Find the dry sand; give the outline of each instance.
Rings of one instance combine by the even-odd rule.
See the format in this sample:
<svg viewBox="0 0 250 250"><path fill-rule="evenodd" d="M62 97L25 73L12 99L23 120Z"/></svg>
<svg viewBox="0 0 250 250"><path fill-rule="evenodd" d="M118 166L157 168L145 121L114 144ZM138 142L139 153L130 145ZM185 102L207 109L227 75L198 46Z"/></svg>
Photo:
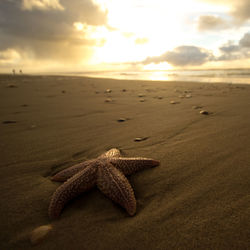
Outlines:
<svg viewBox="0 0 250 250"><path fill-rule="evenodd" d="M1 75L0 80L0 99L1 137L0 141L1 159L0 184L1 196L0 215L1 238L0 249L169 249L250 249L250 86L244 85L168 82L134 81L54 76L17 76ZM133 217L128 216L122 208L114 204L96 189L84 194L67 205L59 220L50 221L47 212L51 196L60 184L51 181L50 177L53 173L84 160L93 158L113 147L119 148L125 156L138 156L154 158L162 162L159 167L142 171L128 178L134 189L137 201L137 214ZM44 239L33 247L29 239L31 232L38 227L52 224L52 229ZM208 115L199 114L201 110L209 111ZM146 139L141 141L133 141L138 137ZM122 122L117 122L121 118L126 120Z"/></svg>

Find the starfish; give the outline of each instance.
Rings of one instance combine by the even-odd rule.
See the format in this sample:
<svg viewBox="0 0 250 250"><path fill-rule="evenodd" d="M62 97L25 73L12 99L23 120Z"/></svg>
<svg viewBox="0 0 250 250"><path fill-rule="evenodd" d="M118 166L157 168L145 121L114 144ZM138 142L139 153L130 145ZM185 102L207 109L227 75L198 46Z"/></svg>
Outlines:
<svg viewBox="0 0 250 250"><path fill-rule="evenodd" d="M122 157L120 151L114 148L94 159L85 161L61 171L56 174L51 178L53 181L64 182L61 186L59 186L52 196L48 211L50 219L55 219L59 217L63 209L68 202L82 193L96 186L101 192L113 201L125 208L129 215L132 216L136 213L136 201L133 189L125 176L130 175L140 170L147 168L158 166L160 162L154 159L137 157L131 158Z"/></svg>

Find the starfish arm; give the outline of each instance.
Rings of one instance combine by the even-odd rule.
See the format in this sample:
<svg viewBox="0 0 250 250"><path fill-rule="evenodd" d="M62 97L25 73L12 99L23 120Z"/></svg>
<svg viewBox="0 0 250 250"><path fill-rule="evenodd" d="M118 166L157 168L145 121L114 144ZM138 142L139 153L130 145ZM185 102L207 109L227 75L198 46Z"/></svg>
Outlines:
<svg viewBox="0 0 250 250"><path fill-rule="evenodd" d="M111 149L99 156L99 158L108 157L106 158L115 157L120 157L121 155L120 150L116 148L113 148Z"/></svg>
<svg viewBox="0 0 250 250"><path fill-rule="evenodd" d="M133 216L135 214L136 210L136 202L133 190L130 184L124 175L110 163L106 163L103 167L98 167L97 182L97 186L102 193L103 193L112 200L120 205L125 208L129 215Z"/></svg>
<svg viewBox="0 0 250 250"><path fill-rule="evenodd" d="M56 190L53 195L50 203L48 212L51 219L55 219L59 217L64 206L71 200L76 197L80 194L88 190L93 187L96 183L96 179L97 167L90 165L69 179Z"/></svg>
<svg viewBox="0 0 250 250"><path fill-rule="evenodd" d="M153 159L147 158L139 158L141 157L131 158L120 157L118 158L112 158L110 159L110 163L113 165L118 169L125 175L130 175L136 172L144 169L158 166L161 163L158 161Z"/></svg>
<svg viewBox="0 0 250 250"><path fill-rule="evenodd" d="M63 182L70 178L74 175L81 171L90 165L93 161L89 160L88 160L72 166L61 171L54 175L51 179L52 181Z"/></svg>

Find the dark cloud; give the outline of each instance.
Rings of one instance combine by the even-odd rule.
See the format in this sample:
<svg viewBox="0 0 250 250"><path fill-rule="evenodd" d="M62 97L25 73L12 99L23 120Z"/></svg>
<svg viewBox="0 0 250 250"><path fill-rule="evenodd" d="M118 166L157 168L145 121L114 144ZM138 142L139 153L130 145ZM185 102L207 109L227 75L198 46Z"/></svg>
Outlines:
<svg viewBox="0 0 250 250"><path fill-rule="evenodd" d="M77 32L73 26L74 22L80 22L95 26L100 25L106 25L107 13L102 12L91 0L49 0L0 0L0 51L4 51L8 49L14 49L21 54L24 50L32 54L36 59L73 60L80 60L91 53L91 47L100 42L86 38L83 33Z"/></svg>
<svg viewBox="0 0 250 250"><path fill-rule="evenodd" d="M226 21L220 17L215 16L211 15L203 15L205 16L200 16L198 22L198 30L200 31L215 30L224 29L228 27L228 25Z"/></svg>
<svg viewBox="0 0 250 250"><path fill-rule="evenodd" d="M161 56L149 57L142 63L146 64L153 63L167 62L175 66L190 66L201 65L210 60L212 54L208 51L202 48L197 47L193 46L179 46L172 51L168 51L162 55Z"/></svg>
<svg viewBox="0 0 250 250"><path fill-rule="evenodd" d="M241 48L237 45L230 44L232 43L230 41L228 44L224 45L221 47L220 48L221 51L225 53L227 53L238 52L240 49Z"/></svg>

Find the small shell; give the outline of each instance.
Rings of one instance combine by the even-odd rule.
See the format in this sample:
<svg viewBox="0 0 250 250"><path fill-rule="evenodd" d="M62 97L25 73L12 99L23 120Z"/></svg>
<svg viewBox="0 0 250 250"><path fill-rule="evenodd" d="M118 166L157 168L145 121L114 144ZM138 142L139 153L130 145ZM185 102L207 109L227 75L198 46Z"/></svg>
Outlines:
<svg viewBox="0 0 250 250"><path fill-rule="evenodd" d="M37 228L32 231L30 236L30 240L32 244L36 244L38 243L45 238L45 237L52 229L52 225L44 225L42 226L41 226Z"/></svg>
<svg viewBox="0 0 250 250"><path fill-rule="evenodd" d="M107 93L111 93L113 91L110 89L106 89L105 93L106 92Z"/></svg>

